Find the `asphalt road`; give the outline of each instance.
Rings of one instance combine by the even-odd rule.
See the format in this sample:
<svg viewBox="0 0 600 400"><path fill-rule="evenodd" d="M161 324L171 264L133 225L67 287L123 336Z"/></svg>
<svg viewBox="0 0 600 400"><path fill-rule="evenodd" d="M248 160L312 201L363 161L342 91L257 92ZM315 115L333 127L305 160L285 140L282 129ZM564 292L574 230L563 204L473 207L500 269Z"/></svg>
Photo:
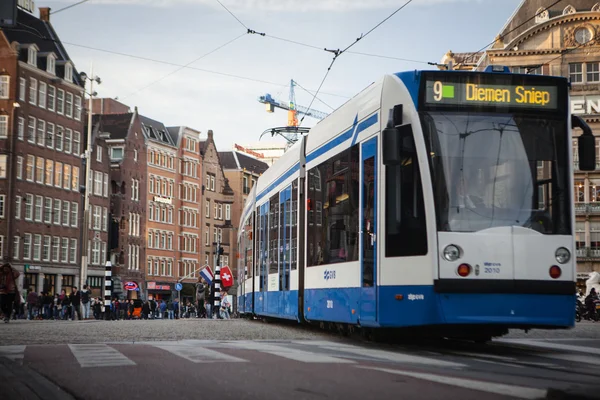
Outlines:
<svg viewBox="0 0 600 400"><path fill-rule="evenodd" d="M505 338L486 345L453 342L424 346L367 344L329 336L304 337L297 333L288 334L299 338L256 340L223 338L169 340L118 340L93 343L74 342L70 336L63 337L62 344L16 344L0 346L0 357L38 372L76 399L101 399L126 397L130 399L157 399L182 398L287 400L308 399L370 399L376 397L406 399L545 399L549 388L567 389L577 386L600 386L600 324L590 324L578 329L588 332L577 338L577 330L567 331L559 338ZM112 323L113 329L122 330L134 326L141 327L137 321ZM201 329L206 321L187 321L180 323ZM235 326L224 320L217 332ZM19 329L24 331L36 324L23 323ZM169 321L153 321L154 324L169 324ZM600 396L600 389L593 392Z"/></svg>

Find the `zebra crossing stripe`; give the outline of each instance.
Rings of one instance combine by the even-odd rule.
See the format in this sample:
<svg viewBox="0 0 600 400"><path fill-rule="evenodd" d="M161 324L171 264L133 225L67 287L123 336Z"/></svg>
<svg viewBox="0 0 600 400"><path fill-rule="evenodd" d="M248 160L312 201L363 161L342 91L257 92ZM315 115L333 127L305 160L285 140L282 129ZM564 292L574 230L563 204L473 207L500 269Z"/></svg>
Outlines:
<svg viewBox="0 0 600 400"><path fill-rule="evenodd" d="M230 347L246 350L253 350L274 355L293 360L308 363L327 363L350 364L355 363L354 361L342 358L335 357L313 352L305 351L292 348L275 345L267 343L257 342L230 342L226 344Z"/></svg>
<svg viewBox="0 0 600 400"><path fill-rule="evenodd" d="M69 344L68 346L82 368L93 367L104 367L127 366L137 365L136 363L128 358L117 350L105 344Z"/></svg>
<svg viewBox="0 0 600 400"><path fill-rule="evenodd" d="M437 383L497 394L524 399L541 399L546 398L547 390L498 383L445 376L428 373L424 373L365 366L357 366L355 367L371 370L406 376Z"/></svg>
<svg viewBox="0 0 600 400"><path fill-rule="evenodd" d="M402 363L418 364L442 367L457 368L464 368L468 365L454 362L445 361L438 359L403 353L399 353L369 348L365 348L333 342L321 341L316 341L312 343L309 341L304 342L296 341L296 343L309 344L328 350L353 354L365 358Z"/></svg>
<svg viewBox="0 0 600 400"><path fill-rule="evenodd" d="M0 357L4 357L10 360L15 362L20 365L24 365L23 364L24 355L26 346L24 345L10 345L6 346L0 346Z"/></svg>
<svg viewBox="0 0 600 400"><path fill-rule="evenodd" d="M555 342L539 340L523 339L498 339L493 342L504 344L510 344L523 345L542 348L551 349L557 351L567 351L571 352L580 353L593 354L600 355L600 349L598 348L579 346L564 344L560 344Z"/></svg>
<svg viewBox="0 0 600 400"><path fill-rule="evenodd" d="M190 344L173 342L147 342L146 344L164 350L194 363L217 362L247 362L247 360L236 357L203 347L199 346L194 346Z"/></svg>

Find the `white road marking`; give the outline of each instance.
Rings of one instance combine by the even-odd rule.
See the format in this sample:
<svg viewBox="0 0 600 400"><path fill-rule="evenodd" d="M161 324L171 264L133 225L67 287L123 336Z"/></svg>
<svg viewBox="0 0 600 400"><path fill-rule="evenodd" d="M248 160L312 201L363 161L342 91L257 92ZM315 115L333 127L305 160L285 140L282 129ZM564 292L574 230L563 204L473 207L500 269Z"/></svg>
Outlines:
<svg viewBox="0 0 600 400"><path fill-rule="evenodd" d="M274 355L285 358L307 363L340 363L350 364L355 363L354 361L342 358L334 357L322 354L300 350L288 347L280 346L268 343L264 343L248 341L249 342L231 342L227 343L227 347L234 347L240 349L253 350Z"/></svg>
<svg viewBox="0 0 600 400"><path fill-rule="evenodd" d="M381 360L403 363L421 364L434 366L454 368L463 368L468 365L438 359L407 354L368 348L363 348L355 346L332 342L320 341L307 341L300 343L307 345L314 345L324 349L349 353L365 357Z"/></svg>
<svg viewBox="0 0 600 400"><path fill-rule="evenodd" d="M24 355L26 346L24 345L11 345L7 346L0 346L0 357L4 357L15 362L20 365L24 365L23 364Z"/></svg>
<svg viewBox="0 0 600 400"><path fill-rule="evenodd" d="M475 361L480 362L487 363L497 365L508 366L512 368L525 368L525 366L520 365L516 364L512 364L507 362L502 362L489 360L483 359L478 359Z"/></svg>
<svg viewBox="0 0 600 400"><path fill-rule="evenodd" d="M593 364L597 368L600 364L597 356L591 356L572 354L563 354L543 353L539 353L538 356L547 358L556 359L575 362L579 363Z"/></svg>
<svg viewBox="0 0 600 400"><path fill-rule="evenodd" d="M69 344L68 346L82 368L93 367L106 367L127 366L136 365L136 363L128 358L117 350L105 344Z"/></svg>
<svg viewBox="0 0 600 400"><path fill-rule="evenodd" d="M502 339L495 341L498 342L508 344L517 344L526 345L534 347L547 348L555 350L562 350L576 352L583 352L589 354L593 354L600 355L600 349L596 348L580 346L568 345L550 342L522 339Z"/></svg>
<svg viewBox="0 0 600 400"><path fill-rule="evenodd" d="M500 360L501 361L512 362L516 361L516 359L511 357L501 356L490 354L486 354L476 353L457 351L452 352L453 355L464 356L478 358L484 358Z"/></svg>
<svg viewBox="0 0 600 400"><path fill-rule="evenodd" d="M545 398L547 391L542 389L510 385L491 382L478 381L469 379L459 378L423 373L397 370L382 368L362 366L355 366L358 368L368 369L395 374L402 375L437 383L497 394L525 399L534 399Z"/></svg>
<svg viewBox="0 0 600 400"><path fill-rule="evenodd" d="M146 344L162 349L194 363L219 362L247 362L247 360L236 357L203 347L184 343L172 342L151 342Z"/></svg>

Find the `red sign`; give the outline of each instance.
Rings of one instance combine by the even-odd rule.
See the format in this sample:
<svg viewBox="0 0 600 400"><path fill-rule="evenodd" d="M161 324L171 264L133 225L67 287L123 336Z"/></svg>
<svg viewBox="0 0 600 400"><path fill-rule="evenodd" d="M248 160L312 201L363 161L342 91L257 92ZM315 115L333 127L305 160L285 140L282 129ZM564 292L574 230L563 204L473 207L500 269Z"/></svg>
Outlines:
<svg viewBox="0 0 600 400"><path fill-rule="evenodd" d="M135 282L126 282L124 285L125 290L134 291L138 288L138 284Z"/></svg>
<svg viewBox="0 0 600 400"><path fill-rule="evenodd" d="M238 150L254 156L257 158L264 158L264 154L256 152L250 149L247 149L237 144L234 144L236 150Z"/></svg>
<svg viewBox="0 0 600 400"><path fill-rule="evenodd" d="M223 287L225 289L230 287L233 286L233 275L231 269L227 266L223 266L220 271L221 278Z"/></svg>

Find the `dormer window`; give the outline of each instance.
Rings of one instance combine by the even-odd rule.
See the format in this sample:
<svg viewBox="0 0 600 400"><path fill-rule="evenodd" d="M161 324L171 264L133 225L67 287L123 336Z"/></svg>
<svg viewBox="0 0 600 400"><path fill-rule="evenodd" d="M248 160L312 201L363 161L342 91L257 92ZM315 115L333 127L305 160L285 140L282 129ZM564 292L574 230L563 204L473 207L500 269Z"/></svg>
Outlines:
<svg viewBox="0 0 600 400"><path fill-rule="evenodd" d="M37 49L34 44L33 46L29 46L28 51L28 64L32 65L37 67Z"/></svg>
<svg viewBox="0 0 600 400"><path fill-rule="evenodd" d="M65 72L64 79L69 82L73 82L72 77L73 79L73 71L72 66L70 63L66 63L65 66Z"/></svg>
<svg viewBox="0 0 600 400"><path fill-rule="evenodd" d="M47 57L47 66L46 71L51 74L54 75L55 75L56 58L55 57L53 54L49 54Z"/></svg>
<svg viewBox="0 0 600 400"><path fill-rule="evenodd" d="M575 9L572 5L568 5L563 11L563 15L573 14L577 12L576 11Z"/></svg>
<svg viewBox="0 0 600 400"><path fill-rule="evenodd" d="M541 8L536 12L535 22L538 23L544 22L549 20L549 13L547 9Z"/></svg>

